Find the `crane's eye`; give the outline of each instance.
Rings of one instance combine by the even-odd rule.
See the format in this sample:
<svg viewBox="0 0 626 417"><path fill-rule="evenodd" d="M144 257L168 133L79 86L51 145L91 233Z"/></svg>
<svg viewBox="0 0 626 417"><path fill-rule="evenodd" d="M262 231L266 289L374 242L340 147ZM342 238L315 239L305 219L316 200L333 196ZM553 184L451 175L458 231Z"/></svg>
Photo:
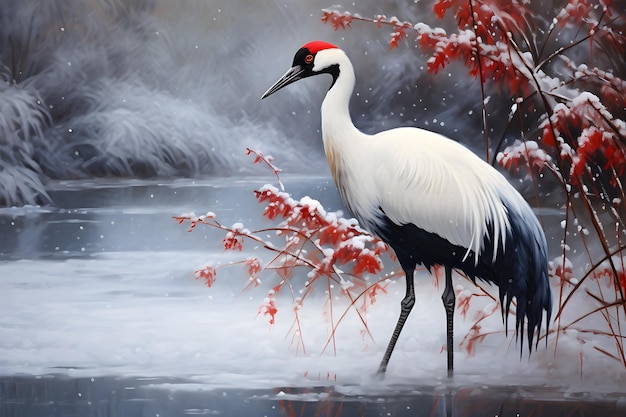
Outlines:
<svg viewBox="0 0 626 417"><path fill-rule="evenodd" d="M305 57L305 63L309 64L313 62L314 58L314 56L310 54Z"/></svg>

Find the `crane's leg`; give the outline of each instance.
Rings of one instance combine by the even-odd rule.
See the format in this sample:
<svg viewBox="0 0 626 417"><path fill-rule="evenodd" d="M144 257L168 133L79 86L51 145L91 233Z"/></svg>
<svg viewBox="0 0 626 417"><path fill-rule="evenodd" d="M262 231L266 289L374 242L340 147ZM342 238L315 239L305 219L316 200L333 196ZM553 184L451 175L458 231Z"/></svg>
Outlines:
<svg viewBox="0 0 626 417"><path fill-rule="evenodd" d="M410 269L404 269L406 280L406 294L401 303L401 310L399 318L395 328L377 372L378 375L384 375L389 361L401 331L415 303L414 278L414 268Z"/></svg>
<svg viewBox="0 0 626 417"><path fill-rule="evenodd" d="M445 266L445 288L442 295L443 304L446 312L447 334L447 363L448 377L453 377L453 323L455 304L455 295L452 286L452 268L448 266Z"/></svg>

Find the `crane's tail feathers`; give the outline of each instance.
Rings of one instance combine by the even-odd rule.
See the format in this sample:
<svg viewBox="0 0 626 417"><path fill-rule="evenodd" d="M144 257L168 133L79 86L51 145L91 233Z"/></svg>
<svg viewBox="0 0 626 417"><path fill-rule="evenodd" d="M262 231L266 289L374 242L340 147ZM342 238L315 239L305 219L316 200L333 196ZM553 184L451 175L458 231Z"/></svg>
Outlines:
<svg viewBox="0 0 626 417"><path fill-rule="evenodd" d="M545 237L537 219L529 208L525 207L521 210L509 210L511 226L506 240L512 244L502 254L502 269L507 273L498 284L500 288L500 300L505 318L510 313L512 300L516 299L516 338L520 338L520 350L524 345L524 330L525 326L529 352L532 352L534 340L536 349L539 341L544 315L546 319L546 336L552 311L552 300L549 282L547 257Z"/></svg>

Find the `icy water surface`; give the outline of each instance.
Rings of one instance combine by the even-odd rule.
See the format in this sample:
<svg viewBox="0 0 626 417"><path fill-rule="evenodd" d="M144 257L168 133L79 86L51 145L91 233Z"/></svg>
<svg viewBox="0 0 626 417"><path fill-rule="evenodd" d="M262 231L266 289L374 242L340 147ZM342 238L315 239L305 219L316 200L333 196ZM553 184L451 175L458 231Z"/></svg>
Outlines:
<svg viewBox="0 0 626 417"><path fill-rule="evenodd" d="M218 389L208 390L192 381L170 378L117 378L113 377L81 378L70 378L63 376L47 376L39 378L9 377L0 380L0 393L3 400L1 416L156 416L209 415L240 416L474 416L623 416L625 407L616 403L562 398L563 392L527 387L508 388L494 387L448 389L429 386L407 387L388 387L384 392L364 393L345 387L316 386L303 388L281 387L270 389Z"/></svg>
<svg viewBox="0 0 626 417"><path fill-rule="evenodd" d="M250 228L259 227L261 207L255 202L252 190L273 179L224 179L211 181L56 183L51 194L58 206L2 209L0 215L0 416L169 416L192 415L256 416L497 416L626 416L626 397L623 372L607 363L586 359L584 373L579 370L579 351L564 349L557 359L548 348L520 360L515 341L498 334L484 342L473 357L460 349L456 354L456 375L452 382L445 377L444 328L440 292L425 274L417 276L418 302L397 347L384 382L373 375L395 321L404 283L390 284L388 291L367 313L372 338L364 337L358 318L348 315L336 335L336 348L323 350L329 334L328 318L322 314L325 297L312 297L301 315L304 350L292 343L290 300L279 301L279 313L273 328L258 310L267 291L243 290L246 272L235 267L221 269L215 285L210 289L194 279L193 270L206 262L223 263L241 260L255 251L248 246L243 254L222 252L219 233L200 227L190 234L170 217L184 213L214 211L225 225L240 221ZM285 186L297 196L308 195L321 200L329 210L342 209L333 186L327 178L287 178ZM467 333L469 323L457 318L457 339ZM496 318L493 331L501 331L502 324Z"/></svg>

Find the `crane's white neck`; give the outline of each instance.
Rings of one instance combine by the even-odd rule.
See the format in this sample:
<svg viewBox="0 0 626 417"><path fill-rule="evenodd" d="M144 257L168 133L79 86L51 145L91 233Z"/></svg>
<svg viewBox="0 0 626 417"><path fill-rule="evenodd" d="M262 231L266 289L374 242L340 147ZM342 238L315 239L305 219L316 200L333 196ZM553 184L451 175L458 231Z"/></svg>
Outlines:
<svg viewBox="0 0 626 417"><path fill-rule="evenodd" d="M345 204L356 217L364 210L360 207L350 206L357 200L348 194L355 190L350 190L350 184L354 182L354 178L362 176L358 171L362 157L361 153L364 148L361 143L367 136L358 130L352 122L349 111L349 103L355 84L355 76L353 66L344 52L339 49L332 49L319 52L316 58L316 65L323 65L322 68L328 68L332 65L338 66L338 74L335 70L336 80L329 90L322 104L321 110L323 143L331 174ZM319 63L318 58L322 58Z"/></svg>
<svg viewBox="0 0 626 417"><path fill-rule="evenodd" d="M343 139L349 140L352 135L360 132L354 127L349 111L349 104L355 85L355 76L353 67L350 61L344 52L339 49L330 49L332 50L321 51L327 53L323 57L322 65L324 62L335 63L338 67L338 74L334 83L327 93L321 107L322 129L325 145L328 140L336 141ZM316 66L320 65L316 59ZM321 58L319 52L318 59Z"/></svg>

